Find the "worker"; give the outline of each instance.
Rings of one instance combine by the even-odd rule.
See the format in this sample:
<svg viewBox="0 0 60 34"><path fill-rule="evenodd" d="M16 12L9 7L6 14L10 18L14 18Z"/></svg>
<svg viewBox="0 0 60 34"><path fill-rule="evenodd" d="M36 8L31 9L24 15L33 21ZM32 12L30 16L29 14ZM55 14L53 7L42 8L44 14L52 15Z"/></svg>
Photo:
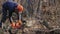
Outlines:
<svg viewBox="0 0 60 34"><path fill-rule="evenodd" d="M9 20L11 25L13 23L11 19L12 14L14 11L17 15L18 19L18 22L20 20L19 17L20 14L18 13L22 13L23 9L23 6L17 3L16 3L12 0L7 0L7 1L3 3L2 8L2 18L0 24L0 28L3 28L3 26L2 26L5 22L8 17ZM8 12L8 16L7 18L7 14Z"/></svg>

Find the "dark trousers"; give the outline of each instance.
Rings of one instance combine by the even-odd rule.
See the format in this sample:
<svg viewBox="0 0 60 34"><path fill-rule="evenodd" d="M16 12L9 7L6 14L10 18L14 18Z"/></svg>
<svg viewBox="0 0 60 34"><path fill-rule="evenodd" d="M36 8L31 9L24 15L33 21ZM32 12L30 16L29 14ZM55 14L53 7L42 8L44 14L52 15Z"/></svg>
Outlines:
<svg viewBox="0 0 60 34"><path fill-rule="evenodd" d="M13 12L15 12L18 16L18 11L13 11L9 10L11 11L6 12L8 11L4 11L2 15L1 24L2 22L5 23L6 19L9 18L10 23L12 23L11 18ZM8 12L8 17L7 15ZM19 20L19 17L18 18Z"/></svg>

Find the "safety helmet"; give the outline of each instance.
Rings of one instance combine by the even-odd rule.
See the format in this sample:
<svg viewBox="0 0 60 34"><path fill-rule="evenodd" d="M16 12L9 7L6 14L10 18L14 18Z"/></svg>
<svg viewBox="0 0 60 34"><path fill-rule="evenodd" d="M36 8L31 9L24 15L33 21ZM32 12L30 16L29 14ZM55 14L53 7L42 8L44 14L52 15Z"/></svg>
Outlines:
<svg viewBox="0 0 60 34"><path fill-rule="evenodd" d="M19 4L18 4L17 8L19 12L22 12L23 10L23 6Z"/></svg>

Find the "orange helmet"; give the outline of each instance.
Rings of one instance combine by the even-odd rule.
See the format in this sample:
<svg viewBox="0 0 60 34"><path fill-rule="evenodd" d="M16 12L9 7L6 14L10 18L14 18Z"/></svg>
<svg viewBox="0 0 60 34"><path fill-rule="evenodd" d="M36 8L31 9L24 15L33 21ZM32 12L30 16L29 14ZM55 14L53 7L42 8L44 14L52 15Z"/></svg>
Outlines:
<svg viewBox="0 0 60 34"><path fill-rule="evenodd" d="M22 12L23 10L23 6L19 4L18 4L17 8L19 12Z"/></svg>

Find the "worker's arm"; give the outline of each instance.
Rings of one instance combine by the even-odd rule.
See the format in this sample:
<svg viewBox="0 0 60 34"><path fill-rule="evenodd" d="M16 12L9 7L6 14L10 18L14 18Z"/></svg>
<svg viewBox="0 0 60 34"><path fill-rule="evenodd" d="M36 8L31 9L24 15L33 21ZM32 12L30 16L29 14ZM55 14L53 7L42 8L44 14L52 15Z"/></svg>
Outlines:
<svg viewBox="0 0 60 34"><path fill-rule="evenodd" d="M19 12L19 20L21 20L21 19L22 15L21 17L22 13L23 12Z"/></svg>
<svg viewBox="0 0 60 34"><path fill-rule="evenodd" d="M22 11L20 11L16 10L15 12L17 15L18 20L21 20L21 17Z"/></svg>
<svg viewBox="0 0 60 34"><path fill-rule="evenodd" d="M23 6L19 4L17 7L19 15L19 20L21 20L21 15L23 11Z"/></svg>
<svg viewBox="0 0 60 34"><path fill-rule="evenodd" d="M21 5L17 5L17 7L15 7L15 13L17 14L18 22L21 21L21 15L23 11L23 6ZM13 20L12 19L12 21L13 21Z"/></svg>

